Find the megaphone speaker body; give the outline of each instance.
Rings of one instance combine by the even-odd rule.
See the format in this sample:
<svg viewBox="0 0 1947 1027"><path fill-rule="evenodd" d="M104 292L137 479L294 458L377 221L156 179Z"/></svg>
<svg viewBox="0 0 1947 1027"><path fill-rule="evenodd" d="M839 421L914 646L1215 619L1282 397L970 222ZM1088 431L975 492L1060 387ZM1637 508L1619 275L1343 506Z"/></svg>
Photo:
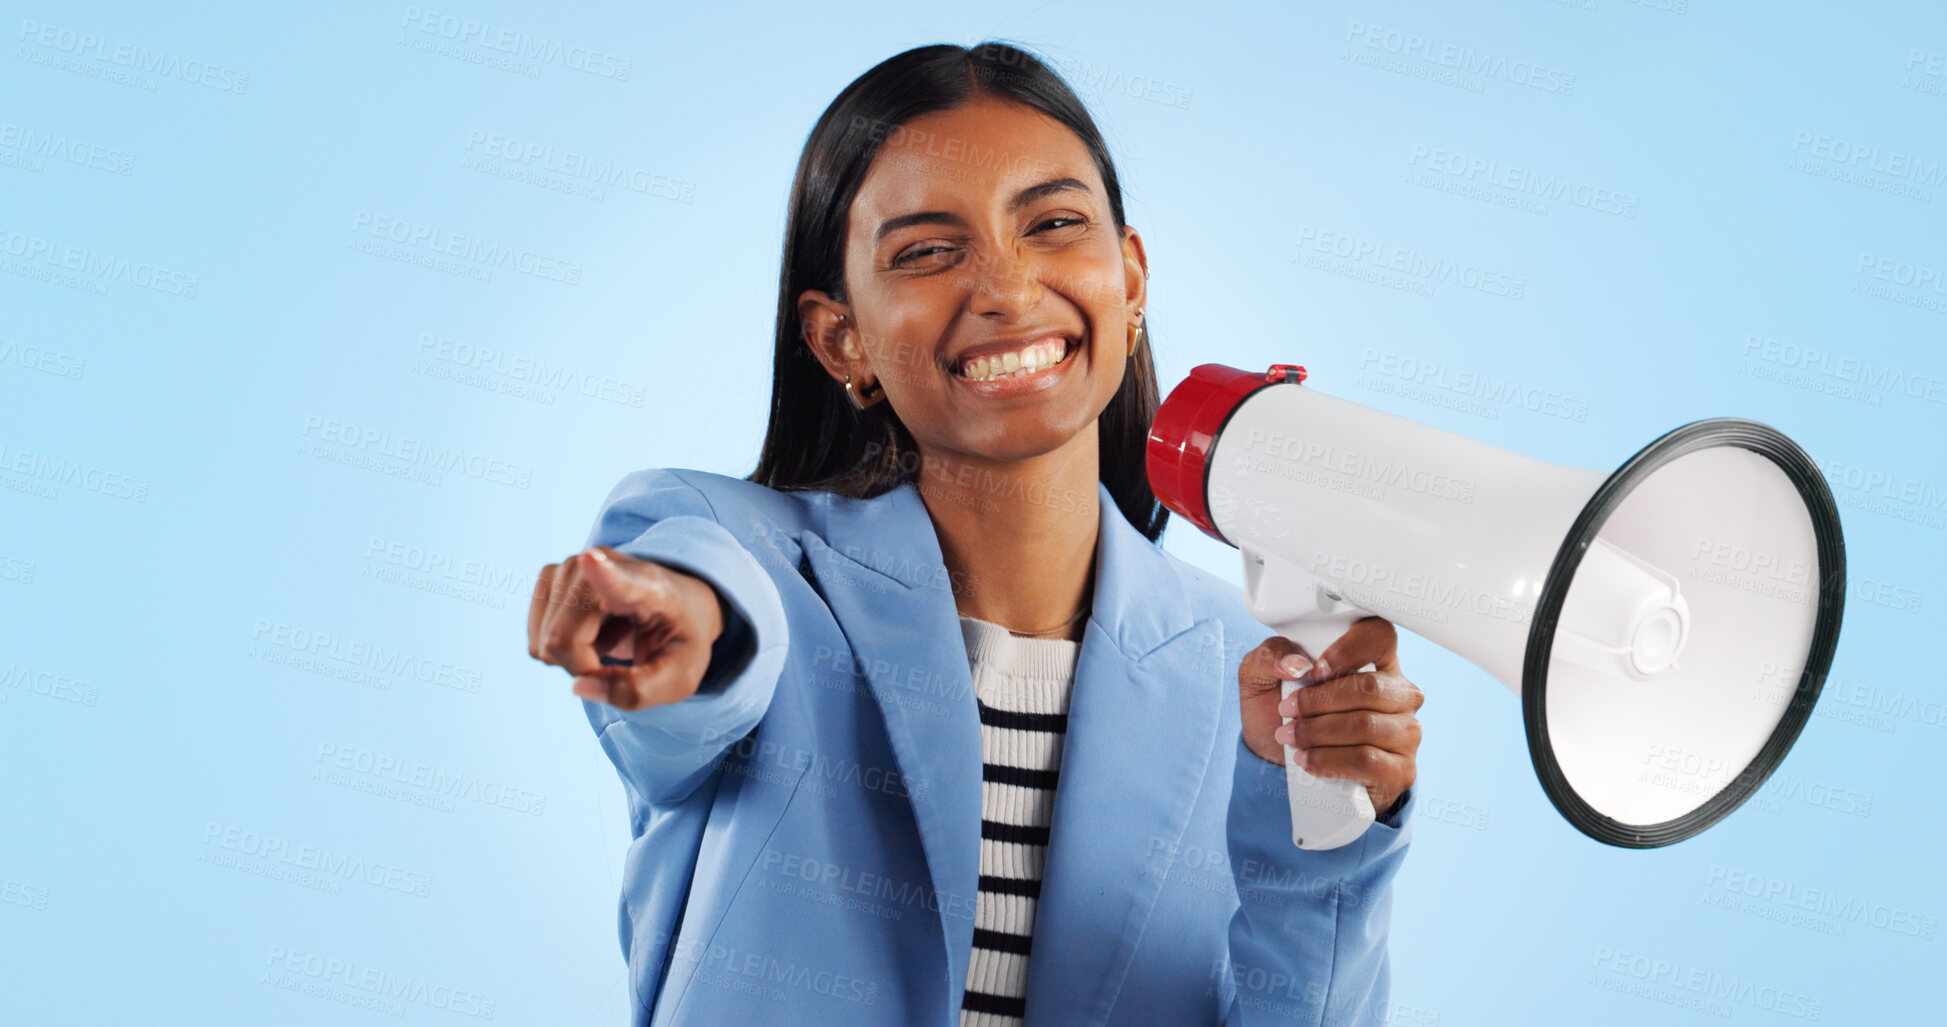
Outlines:
<svg viewBox="0 0 1947 1027"><path fill-rule="evenodd" d="M1376 614L1468 659L1521 696L1531 754L1545 793L1574 826L1600 841L1632 848L1671 844L1716 823L1751 795L1782 759L1807 719L1837 642L1845 563L1835 503L1811 459L1784 435L1756 422L1728 418L1695 422L1662 436L1611 473L1550 464L1304 387L1302 368L1256 373L1206 364L1170 394L1152 428L1148 463L1152 486L1167 506L1243 552L1246 597L1256 617L1316 655L1356 619ZM1361 786L1311 778L1287 758L1296 844L1326 849L1356 839L1372 818Z"/></svg>

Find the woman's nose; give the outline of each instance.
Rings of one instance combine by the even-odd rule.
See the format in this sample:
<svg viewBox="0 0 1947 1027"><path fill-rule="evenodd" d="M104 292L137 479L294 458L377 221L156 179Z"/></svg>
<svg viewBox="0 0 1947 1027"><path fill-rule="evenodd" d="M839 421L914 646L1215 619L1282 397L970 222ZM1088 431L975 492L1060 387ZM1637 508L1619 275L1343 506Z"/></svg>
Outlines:
<svg viewBox="0 0 1947 1027"><path fill-rule="evenodd" d="M1036 263L1031 257L1012 252L994 253L990 251L977 254L970 268L972 296L970 303L974 314L1004 320L1009 320L1024 314L1033 308L1039 300L1042 287L1039 281Z"/></svg>

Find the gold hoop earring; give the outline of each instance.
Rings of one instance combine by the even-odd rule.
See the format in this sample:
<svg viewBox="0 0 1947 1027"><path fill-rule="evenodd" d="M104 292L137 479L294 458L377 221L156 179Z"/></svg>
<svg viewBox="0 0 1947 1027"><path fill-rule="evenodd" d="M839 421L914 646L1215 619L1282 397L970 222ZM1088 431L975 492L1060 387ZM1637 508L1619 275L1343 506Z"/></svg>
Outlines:
<svg viewBox="0 0 1947 1027"><path fill-rule="evenodd" d="M1136 313L1139 319L1138 323L1134 326L1129 334L1129 342L1126 356L1134 356L1137 352L1139 347L1147 342L1146 327L1146 320L1143 316L1143 311L1139 308Z"/></svg>
<svg viewBox="0 0 1947 1027"><path fill-rule="evenodd" d="M885 400L885 393L882 383L855 383L848 372L844 385L845 395L854 409L861 412ZM878 385L875 391L866 392L874 385Z"/></svg>

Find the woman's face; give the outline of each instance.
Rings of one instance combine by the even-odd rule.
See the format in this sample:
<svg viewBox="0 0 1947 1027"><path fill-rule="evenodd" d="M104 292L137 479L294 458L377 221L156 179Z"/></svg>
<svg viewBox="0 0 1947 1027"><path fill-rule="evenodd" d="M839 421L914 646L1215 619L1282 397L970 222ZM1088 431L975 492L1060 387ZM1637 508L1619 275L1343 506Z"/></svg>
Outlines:
<svg viewBox="0 0 1947 1027"><path fill-rule="evenodd" d="M1144 298L1145 256L1135 231L1119 236L1096 165L1081 140L1061 123L1019 104L984 97L889 129L851 207L845 255L846 304L809 291L799 307L812 337L830 340L820 353L837 375L882 382L887 401L929 456L1016 461L1052 451L1084 434L1093 454L1093 424L1122 383L1129 336Z"/></svg>

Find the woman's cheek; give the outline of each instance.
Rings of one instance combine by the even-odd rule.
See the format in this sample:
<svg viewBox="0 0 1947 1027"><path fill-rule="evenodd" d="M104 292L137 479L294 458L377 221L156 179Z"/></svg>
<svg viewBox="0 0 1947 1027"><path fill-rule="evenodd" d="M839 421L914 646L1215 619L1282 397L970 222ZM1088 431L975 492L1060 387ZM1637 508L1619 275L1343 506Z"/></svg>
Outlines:
<svg viewBox="0 0 1947 1027"><path fill-rule="evenodd" d="M1121 262L1119 252L1113 254L1090 252L1085 254L1078 254L1063 267L1062 275L1076 286L1075 293L1082 306L1093 316L1118 318L1126 301L1126 287L1121 274Z"/></svg>
<svg viewBox="0 0 1947 1027"><path fill-rule="evenodd" d="M890 398L897 398L902 395L909 397L937 387L930 354L916 343L885 340L877 347L878 352L872 354L873 366L879 378L887 384ZM907 339L913 337L902 333L891 339Z"/></svg>
<svg viewBox="0 0 1947 1027"><path fill-rule="evenodd" d="M1097 259L1072 270L1069 281L1078 284L1074 294L1088 321L1092 337L1092 354L1101 360L1119 358L1126 353L1129 326L1126 311L1127 297L1119 260L1111 262Z"/></svg>

